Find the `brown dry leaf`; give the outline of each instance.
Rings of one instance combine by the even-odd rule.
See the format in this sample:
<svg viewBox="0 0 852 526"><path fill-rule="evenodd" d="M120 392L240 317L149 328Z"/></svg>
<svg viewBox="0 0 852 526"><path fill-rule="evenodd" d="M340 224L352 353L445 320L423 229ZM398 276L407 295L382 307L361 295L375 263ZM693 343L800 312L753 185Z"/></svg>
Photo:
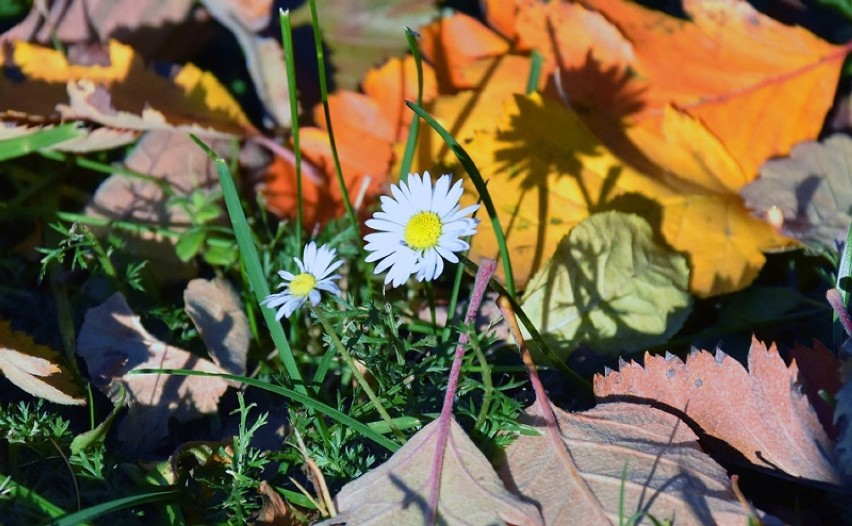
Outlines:
<svg viewBox="0 0 852 526"><path fill-rule="evenodd" d="M705 351L690 353L685 363L673 355L655 356L645 353L643 367L634 362L622 363L619 371L593 377L595 394L601 401L628 399L661 405L676 414L684 414L704 433L724 442L756 466L815 481L836 484L840 481L832 454L834 446L820 423L815 411L802 391L799 369L796 363L786 366L774 344L769 349L754 337L749 353L747 370L738 362L718 349L715 355Z"/></svg>
<svg viewBox="0 0 852 526"><path fill-rule="evenodd" d="M250 336L248 321L239 296L229 282L221 278L207 280L198 278L190 281L184 291L185 310L197 329L202 340L205 344L213 362L225 371L237 375L244 375Z"/></svg>
<svg viewBox="0 0 852 526"><path fill-rule="evenodd" d="M336 517L319 523L328 526L343 523L381 525L420 524L425 520L431 471L436 449L439 420L435 420L417 433L385 463L344 486L335 498L339 512ZM486 458L453 419L451 425L440 483L438 518L448 524L463 525L501 524L530 525L544 524L535 506L523 501L506 490Z"/></svg>
<svg viewBox="0 0 852 526"><path fill-rule="evenodd" d="M82 405L86 402L72 376L65 368L60 366L60 355L48 347L36 343L29 335L13 331L9 321L0 321L0 372L11 382L28 393L55 403L69 405Z"/></svg>
<svg viewBox="0 0 852 526"><path fill-rule="evenodd" d="M281 127L289 127L291 122L288 81L282 49L278 39L260 36L256 34L266 28L269 23L272 5L271 0L238 1L234 0L203 0L204 5L213 17L233 34L245 54L246 66L254 84L258 96L277 125Z"/></svg>
<svg viewBox="0 0 852 526"><path fill-rule="evenodd" d="M176 196L185 197L196 191L211 193L218 191L218 179L213 165L209 158L185 133L174 131L157 131L146 133L125 161L126 168L151 176L169 186ZM131 177L117 172L101 183L85 210L87 215L117 220L129 220L158 227L174 227L189 224L189 219L183 208L168 203L168 196L158 182ZM173 246L176 240L151 231L143 231L137 236L126 235L129 251L145 255L150 261L156 276L189 278L194 272L193 268L177 258ZM208 141L208 145L224 157L231 155L229 141Z"/></svg>
<svg viewBox="0 0 852 526"><path fill-rule="evenodd" d="M536 402L521 419L541 431L541 436L520 436L506 451L499 473L510 489L537 504L547 525L591 524L595 525L633 523L627 518L644 512L660 521L670 520L679 525L748 525L749 515L735 497L725 470L700 450L696 436L685 423L674 416L654 408L622 403L604 404L582 413L570 413L554 408L559 428L559 442L554 444ZM622 495L624 514L620 515L619 506Z"/></svg>
<svg viewBox="0 0 852 526"><path fill-rule="evenodd" d="M835 354L818 341L814 341L812 348L799 344L789 352L789 360L795 363L799 369L804 391L817 413L821 423L832 439L836 439L838 430L834 417L834 406L821 396L820 391L835 397L841 388L841 362Z"/></svg>
<svg viewBox="0 0 852 526"><path fill-rule="evenodd" d="M82 66L74 64L57 50L21 42L15 43L12 52L13 63L6 67L19 67L24 79L19 81L0 76L0 118L23 116L32 119L56 119L58 110L65 119L81 118L120 129L140 130L181 128L201 135L248 134L255 131L237 103L215 77L190 64L177 69L171 80L145 68L142 58L130 47L115 41L111 41L103 47L104 64Z"/></svg>
<svg viewBox="0 0 852 526"><path fill-rule="evenodd" d="M102 304L88 311L78 337L77 353L86 363L93 382L114 401L121 383L126 388L129 411L119 425L119 438L132 450L143 451L155 448L168 434L168 419L173 416L181 423L218 411L218 401L227 388L227 383L220 378L171 376L158 374L135 375L130 373L136 369L181 369L217 373L223 372L215 364L179 348L171 346L157 339L145 330L138 317L130 309L122 293L115 293Z"/></svg>
<svg viewBox="0 0 852 526"><path fill-rule="evenodd" d="M66 44L105 42L113 38L117 38L139 50L145 49L145 54L166 44L179 25L183 25L190 15L194 2L190 0L170 0L166 2L159 0L59 0L50 2L34 2L30 12L25 19L0 37L0 43L23 40L49 45L58 40Z"/></svg>
<svg viewBox="0 0 852 526"><path fill-rule="evenodd" d="M291 512L287 503L278 491L266 481L261 481L258 490L263 500L262 508L259 511L255 523L258 526L296 526L302 524Z"/></svg>

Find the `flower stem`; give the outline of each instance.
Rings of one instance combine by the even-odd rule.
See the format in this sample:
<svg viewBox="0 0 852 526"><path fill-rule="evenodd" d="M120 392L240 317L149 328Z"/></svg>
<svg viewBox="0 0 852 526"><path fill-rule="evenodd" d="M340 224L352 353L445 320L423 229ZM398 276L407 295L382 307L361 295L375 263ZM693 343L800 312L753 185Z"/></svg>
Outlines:
<svg viewBox="0 0 852 526"><path fill-rule="evenodd" d="M312 312L320 322L325 330L326 334L330 337L335 348L350 368L357 381L382 418L387 424L397 438L404 440L406 439L384 407L355 363L355 361L343 344L329 320L321 310L313 306L310 306Z"/></svg>

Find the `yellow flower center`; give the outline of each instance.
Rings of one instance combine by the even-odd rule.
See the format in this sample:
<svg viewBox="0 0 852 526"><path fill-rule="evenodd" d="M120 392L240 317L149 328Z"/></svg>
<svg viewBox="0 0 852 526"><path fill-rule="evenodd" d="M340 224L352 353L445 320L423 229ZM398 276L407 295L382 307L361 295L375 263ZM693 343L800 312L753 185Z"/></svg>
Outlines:
<svg viewBox="0 0 852 526"><path fill-rule="evenodd" d="M416 214L410 219L404 230L404 238L406 242L410 247L418 250L422 250L432 248L437 245L442 232L442 224L439 217L436 213L429 211L424 211Z"/></svg>
<svg viewBox="0 0 852 526"><path fill-rule="evenodd" d="M316 284L316 279L311 273L303 273L294 277L289 286L289 291L292 295L302 297L308 295L314 288Z"/></svg>

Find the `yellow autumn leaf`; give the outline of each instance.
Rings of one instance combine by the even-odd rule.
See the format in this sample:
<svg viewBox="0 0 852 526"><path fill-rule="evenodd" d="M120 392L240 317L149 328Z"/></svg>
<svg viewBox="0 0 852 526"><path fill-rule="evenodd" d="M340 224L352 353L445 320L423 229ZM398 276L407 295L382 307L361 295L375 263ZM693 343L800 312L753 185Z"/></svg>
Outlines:
<svg viewBox="0 0 852 526"><path fill-rule="evenodd" d="M70 64L63 53L59 50L21 41L15 42L13 56L14 63L20 67L22 72L28 79L38 80L54 83L64 83L70 80L78 80L84 78L97 83L108 84L125 80L128 76L132 68L139 68L143 67L141 59L136 55L131 47L114 40L110 40L108 48L109 56L109 65L78 66Z"/></svg>
<svg viewBox="0 0 852 526"><path fill-rule="evenodd" d="M495 130L477 132L466 148L486 179L506 235L517 284L521 287L555 250L558 242L571 228L590 213L611 209L637 213L646 218L665 242L678 251L686 253L691 267L690 290L701 297L739 290L752 281L765 260L761 250L784 244L786 240L765 224L749 215L736 192L746 179L736 162L699 122L670 109L665 116L664 137L631 129L620 157L602 144L574 111L560 103L539 97L516 95L506 103L504 116ZM489 223L483 222L473 244L473 257L496 257L497 241ZM643 172L636 169L623 158L644 159ZM467 204L479 199L469 184Z"/></svg>
<svg viewBox="0 0 852 526"><path fill-rule="evenodd" d="M79 395L79 390L70 374L59 365L60 355L46 346L36 344L29 335L13 331L8 321L2 321L0 325L0 372L16 386L33 395L56 403L68 405L83 405L86 399Z"/></svg>

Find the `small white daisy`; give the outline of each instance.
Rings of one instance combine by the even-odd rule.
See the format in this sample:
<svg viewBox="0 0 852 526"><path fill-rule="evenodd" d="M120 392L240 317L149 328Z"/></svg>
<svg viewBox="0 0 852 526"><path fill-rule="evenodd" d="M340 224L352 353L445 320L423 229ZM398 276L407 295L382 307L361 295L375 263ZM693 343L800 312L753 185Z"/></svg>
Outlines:
<svg viewBox="0 0 852 526"><path fill-rule="evenodd" d="M380 261L375 270L376 274L389 270L384 282L396 287L404 283L414 273L418 281L428 281L436 279L443 271L444 259L455 264L460 260L454 253L469 249L469 244L460 238L475 234L478 220L466 217L478 209L480 205L472 205L462 209L458 203L463 191L460 179L450 187L452 177L447 174L440 176L433 188L430 173L424 172L423 176L410 173L408 180L390 188L393 197L381 196L381 209L365 224L378 232L366 235L367 262Z"/></svg>
<svg viewBox="0 0 852 526"><path fill-rule="evenodd" d="M338 286L334 281L340 278L339 274L330 275L343 264L343 260L336 260L336 250L324 246L317 247L314 241L304 247L303 261L298 258L293 258L300 271L297 275L284 271L279 271L278 275L284 280L277 288L288 288L282 292L269 295L260 304L273 309L278 308L275 320L279 320L283 317L288 317L308 300L315 306L321 301L320 289L339 296L341 292Z"/></svg>

